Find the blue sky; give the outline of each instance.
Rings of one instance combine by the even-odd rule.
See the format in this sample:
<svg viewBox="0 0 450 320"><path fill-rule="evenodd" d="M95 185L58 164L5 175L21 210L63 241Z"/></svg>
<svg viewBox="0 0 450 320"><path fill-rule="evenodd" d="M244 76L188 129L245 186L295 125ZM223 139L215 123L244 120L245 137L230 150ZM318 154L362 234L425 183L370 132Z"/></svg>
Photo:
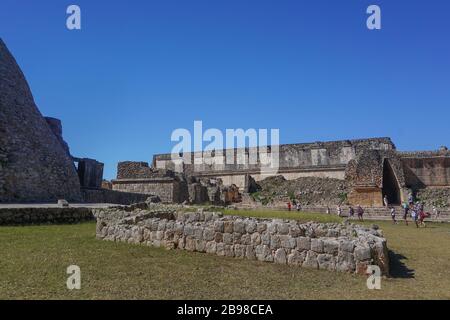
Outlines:
<svg viewBox="0 0 450 320"><path fill-rule="evenodd" d="M170 140L172 130L179 128L192 129L194 120L202 120L205 128L280 128L280 143L289 143L385 136L390 136L400 150L416 150L435 149L442 145L450 145L450 2L446 0L370 0L294 0L241 0L87 1L83 0L63 1L2 0L0 6L0 35L17 59L29 82L37 104L44 115L60 118L63 122L64 136L74 156L95 158L105 163L105 178L114 178L117 162L125 160L151 161L153 154L169 152L174 145ZM372 32L366 28L366 8L372 4L380 5L382 12L382 30ZM80 5L82 12L82 31L66 30L66 8L71 4Z"/></svg>

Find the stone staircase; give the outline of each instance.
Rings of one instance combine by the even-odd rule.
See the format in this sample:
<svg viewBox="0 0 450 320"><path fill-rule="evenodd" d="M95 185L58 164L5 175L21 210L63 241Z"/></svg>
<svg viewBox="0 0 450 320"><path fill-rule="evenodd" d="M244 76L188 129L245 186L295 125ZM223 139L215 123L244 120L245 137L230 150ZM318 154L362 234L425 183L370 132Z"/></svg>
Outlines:
<svg viewBox="0 0 450 320"><path fill-rule="evenodd" d="M364 211L364 219L373 220L391 220L390 210L385 207L363 207ZM245 201L236 205L235 205L238 209L249 210L264 210L287 211L287 206L265 206L257 205L255 202ZM444 222L450 222L450 209L441 209L439 219L433 216L432 212L432 208L425 207L425 212L428 212L432 214L426 221ZM302 206L301 212L321 213L326 214L327 208L326 206ZM400 206L393 206L396 210L396 220L402 220L403 214L403 208ZM342 214L344 217L348 216L349 206L342 206ZM337 210L336 206L330 206L330 215L337 215ZM291 208L294 213L296 208ZM410 215L407 220L411 220ZM355 212L356 210L356 206L354 206Z"/></svg>

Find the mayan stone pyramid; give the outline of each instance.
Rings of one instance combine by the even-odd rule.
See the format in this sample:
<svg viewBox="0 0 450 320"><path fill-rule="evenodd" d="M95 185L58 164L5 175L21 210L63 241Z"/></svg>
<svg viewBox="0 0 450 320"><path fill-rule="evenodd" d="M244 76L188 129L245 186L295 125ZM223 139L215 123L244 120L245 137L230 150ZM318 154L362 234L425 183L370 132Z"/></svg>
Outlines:
<svg viewBox="0 0 450 320"><path fill-rule="evenodd" d="M52 202L58 199L66 199L70 201L81 201L80 185L75 166L70 156L64 149L36 106L32 94L25 78L15 60L0 38L0 203L35 202Z"/></svg>

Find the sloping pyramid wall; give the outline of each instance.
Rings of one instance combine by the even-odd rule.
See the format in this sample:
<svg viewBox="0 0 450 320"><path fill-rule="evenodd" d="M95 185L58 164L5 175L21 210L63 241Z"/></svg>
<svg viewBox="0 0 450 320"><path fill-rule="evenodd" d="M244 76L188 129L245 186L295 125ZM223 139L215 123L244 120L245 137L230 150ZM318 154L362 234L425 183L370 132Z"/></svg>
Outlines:
<svg viewBox="0 0 450 320"><path fill-rule="evenodd" d="M28 84L20 68L2 40L0 39L0 203L37 202L52 202L58 199L66 199L70 201L81 201L80 185L75 166L72 160L62 147L56 136L52 132L46 121L36 106Z"/></svg>

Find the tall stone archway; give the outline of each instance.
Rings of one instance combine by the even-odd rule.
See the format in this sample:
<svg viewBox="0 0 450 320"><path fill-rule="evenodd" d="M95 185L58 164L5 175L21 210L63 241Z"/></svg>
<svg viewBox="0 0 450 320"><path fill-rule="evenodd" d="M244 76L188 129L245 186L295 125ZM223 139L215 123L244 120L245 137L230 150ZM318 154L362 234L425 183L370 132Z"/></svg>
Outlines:
<svg viewBox="0 0 450 320"><path fill-rule="evenodd" d="M397 205L401 204L401 193L399 184L396 176L388 159L384 159L383 164L383 169L382 192L382 197L387 196L389 204Z"/></svg>

